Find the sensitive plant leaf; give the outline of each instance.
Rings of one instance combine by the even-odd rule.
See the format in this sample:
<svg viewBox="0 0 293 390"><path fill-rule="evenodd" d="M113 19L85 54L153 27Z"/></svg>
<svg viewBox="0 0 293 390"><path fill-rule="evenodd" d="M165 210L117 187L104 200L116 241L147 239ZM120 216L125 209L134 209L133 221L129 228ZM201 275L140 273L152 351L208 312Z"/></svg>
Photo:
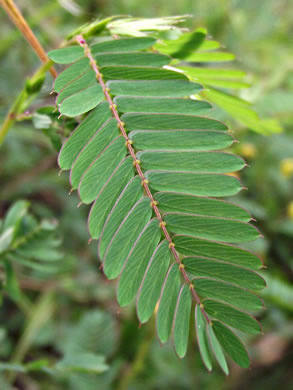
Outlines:
<svg viewBox="0 0 293 390"><path fill-rule="evenodd" d="M132 159L128 157L121 161L121 162L100 191L91 208L88 221L88 225L90 233L93 238L98 238L100 235L106 220L107 216L111 210L117 198L123 189L131 179L133 176L133 171L134 169Z"/></svg>
<svg viewBox="0 0 293 390"><path fill-rule="evenodd" d="M161 170L176 171L218 173L224 173L241 170L245 165L244 161L238 157L232 154L216 152L196 152L186 151L182 152L168 151L143 151L136 154L141 163L143 169L148 170L160 169Z"/></svg>
<svg viewBox="0 0 293 390"><path fill-rule="evenodd" d="M156 41L154 38L149 37L137 38L133 37L131 38L124 38L117 40L110 40L92 45L91 50L93 55L100 53L121 52L129 52L141 50L146 49L152 46Z"/></svg>
<svg viewBox="0 0 293 390"><path fill-rule="evenodd" d="M157 246L160 239L161 233L158 221L156 218L151 220L138 237L128 257L125 261L125 265L119 280L117 297L118 295L118 302L121 307L127 306L135 296L141 282L148 263Z"/></svg>
<svg viewBox="0 0 293 390"><path fill-rule="evenodd" d="M193 129L222 130L227 130L227 126L222 123L222 122L204 117L192 115L161 114L127 113L129 114L123 114L121 118L125 123L128 131L139 130L170 130Z"/></svg>
<svg viewBox="0 0 293 390"><path fill-rule="evenodd" d="M224 373L227 375L229 374L229 370L226 359L224 355L223 351L214 331L212 326L209 323L207 326L207 330L211 347L212 350L215 357Z"/></svg>
<svg viewBox="0 0 293 390"><path fill-rule="evenodd" d="M143 323L149 320L154 311L156 304L158 301L166 273L168 269L170 261L170 253L167 240L163 240L157 248L149 262L144 274L139 291L137 295L137 313L139 320Z"/></svg>
<svg viewBox="0 0 293 390"><path fill-rule="evenodd" d="M194 62L198 63L205 62L227 62L231 61L235 59L235 55L231 53L217 51L219 52L204 52L198 51L192 54L191 54L185 58L185 61L190 62Z"/></svg>
<svg viewBox="0 0 293 390"><path fill-rule="evenodd" d="M98 253L105 274L110 280L120 276L117 295L120 306L126 306L136 297L137 314L141 322L146 322L156 311L158 336L162 343L167 342L172 329L175 348L180 357L184 357L188 343L188 334L192 301L196 300L202 327L206 317L210 329L210 318L218 318L239 328L256 332L254 319L238 309L257 310L262 308L262 301L246 288L257 290L264 287L264 282L253 270L260 268L262 263L254 254L230 244L259 238L259 232L249 224L251 217L245 210L231 203L213 198L235 195L243 188L239 180L230 174L245 167L245 162L236 155L221 152L235 141L224 123L201 115L209 112L211 105L195 96L204 93L201 85L187 78L197 79L195 75L186 75L184 69L174 69L172 58L205 60L220 61L233 58L230 53L212 52L220 44L205 39L206 31L200 28L188 35L182 34L178 40L157 43L153 37L107 39L91 46L80 35L75 39L84 54L60 74L53 88L58 94L56 102L61 113L76 117L80 123L61 149L59 159L61 169L70 170L71 189L77 189L82 203L92 204L88 225L91 236L98 240ZM204 68L197 78L224 85L242 83L242 72L221 70L218 74L204 74ZM199 342L207 367L211 369L206 336L199 327ZM216 337L213 333L214 346L223 369L228 373ZM129 21L133 28L138 23L138 35L143 34L141 28L147 21ZM157 50L157 45L165 48L160 55ZM202 303L206 298L209 314ZM213 302L219 302L217 307L212 307ZM55 260L51 252L51 264Z"/></svg>
<svg viewBox="0 0 293 390"><path fill-rule="evenodd" d="M203 362L208 370L209 371L213 370L212 369L212 363L209 348L207 334L207 324L205 319L202 313L199 305L196 305L195 310L195 318L196 332L199 350L202 358Z"/></svg>
<svg viewBox="0 0 293 390"><path fill-rule="evenodd" d="M156 326L157 324L157 331L159 339L163 343L167 342L171 332L174 314L176 306L177 299L180 288L180 274L178 266L175 262L169 269L164 282L159 302Z"/></svg>
<svg viewBox="0 0 293 390"><path fill-rule="evenodd" d="M70 174L70 182L73 189L77 188L80 182L80 180L83 174L95 159L96 160L108 145L111 142L117 137L119 136L119 134L115 120L111 119L98 129L97 131L84 147L81 150L77 156L72 166Z"/></svg>
<svg viewBox="0 0 293 390"><path fill-rule="evenodd" d="M180 132L172 130L169 131L157 130L152 131L138 130L129 132L129 138L134 142L134 146L139 150L148 150L146 149L161 150L199 151L216 150L230 146L234 141L231 135L221 131L199 130L180 130Z"/></svg>
<svg viewBox="0 0 293 390"><path fill-rule="evenodd" d="M180 97L189 96L198 92L202 89L201 84L193 83L187 80L156 80L148 81L144 80L128 81L113 80L107 82L107 85L111 91L112 94L116 96L133 96L152 97L156 97L160 96L165 97Z"/></svg>
<svg viewBox="0 0 293 390"><path fill-rule="evenodd" d="M152 210L148 198L143 198L137 202L121 223L108 246L103 258L103 269L106 275L109 279L113 279L118 276L125 261L130 251L136 240L137 236L143 229L151 217ZM135 223L136 230L131 229Z"/></svg>
<svg viewBox="0 0 293 390"><path fill-rule="evenodd" d="M158 191L176 191L192 195L205 196L214 196L216 197L221 196L223 197L236 195L242 188L242 187L238 179L234 177L218 174L205 174L189 172L174 172L153 170L155 171L147 171L146 176L150 183L151 189Z"/></svg>
<svg viewBox="0 0 293 390"><path fill-rule="evenodd" d="M86 117L66 141L63 145L58 157L58 163L61 169L70 169L75 159L84 146L98 129L103 125L106 120L111 118L111 113L107 103L103 102L94 110Z"/></svg>
<svg viewBox="0 0 293 390"><path fill-rule="evenodd" d="M48 53L48 57L53 61L56 63L63 64L69 64L76 61L84 56L83 49L79 46L69 46L71 47L67 47L60 49L53 50L49 52Z"/></svg>
<svg viewBox="0 0 293 390"><path fill-rule="evenodd" d="M93 84L95 85L90 86L84 90L78 92L63 100L59 107L60 113L69 117L75 117L83 114L89 111L97 106L103 99L103 93L102 89L99 85Z"/></svg>
<svg viewBox="0 0 293 390"><path fill-rule="evenodd" d="M143 190L140 179L137 175L129 182L121 193L106 220L101 234L101 238L99 242L99 253L102 259L106 249L108 245L114 234L122 222L125 216L124 214L129 212L135 204L143 195Z"/></svg>
<svg viewBox="0 0 293 390"><path fill-rule="evenodd" d="M211 105L204 101L194 100L190 99L174 98L166 98L150 97L140 98L139 100L135 97L120 96L115 98L114 102L118 105L121 112L136 112L167 113L190 114L201 114L206 112L211 109Z"/></svg>
<svg viewBox="0 0 293 390"><path fill-rule="evenodd" d="M175 58L181 59L185 59L194 51L199 47L201 46L206 36L207 32L205 29L201 28L202 29L197 29L189 34L188 39L187 39L181 43L183 44L176 50L172 52L171 51L171 56Z"/></svg>
<svg viewBox="0 0 293 390"><path fill-rule="evenodd" d="M213 319L212 326L213 330L218 340L225 351L239 366L245 368L249 367L250 363L249 357L247 352L244 346L238 337L227 327L219 321Z"/></svg>
<svg viewBox="0 0 293 390"><path fill-rule="evenodd" d="M205 310L210 316L219 320L232 327L247 333L253 334L257 334L261 331L259 323L251 316L241 311L236 309L233 307L222 302L210 299L203 300Z"/></svg>
<svg viewBox="0 0 293 390"><path fill-rule="evenodd" d="M213 298L217 300L220 300L244 310L252 311L256 311L262 309L263 305L262 301L259 297L247 290L224 282L212 279L201 277L201 278L192 279L196 289L196 290L201 297L206 298Z"/></svg>
<svg viewBox="0 0 293 390"><path fill-rule="evenodd" d="M190 315L192 302L191 294L189 286L186 284L184 284L181 289L178 296L174 317L173 332L173 336L174 344L177 355L182 359L185 355L187 350L189 334Z"/></svg>
<svg viewBox="0 0 293 390"><path fill-rule="evenodd" d="M114 139L101 153L86 170L83 175L80 183L78 188L80 197L83 199L84 203L90 203L95 200L96 197L108 178L113 172L118 164L124 159L126 155L126 150L124 138L120 136Z"/></svg>
<svg viewBox="0 0 293 390"><path fill-rule="evenodd" d="M224 217L229 215L229 218L245 222L249 222L251 218L250 214L244 209L231 203L211 198L204 197L200 197L173 192L157 192L154 197L160 205L160 209L164 212L178 212L219 217Z"/></svg>
<svg viewBox="0 0 293 390"><path fill-rule="evenodd" d="M229 219L227 218L222 218L205 216L201 216L193 214L185 214L177 212L172 213L168 212L164 216L165 221L172 233L185 234L200 238L204 238L212 240L218 240L224 242L235 242L233 243L251 241L259 238L259 231L251 225L247 223Z"/></svg>
<svg viewBox="0 0 293 390"><path fill-rule="evenodd" d="M183 261L186 270L195 276L200 276L213 277L213 278L229 282L240 286L246 288L253 290L259 290L263 289L266 285L264 279L255 272L239 266L231 265L228 263L213 260L213 259L194 257L185 257Z"/></svg>
<svg viewBox="0 0 293 390"><path fill-rule="evenodd" d="M234 246L217 242L205 240L200 239L189 236L181 235L175 235L173 239L174 242L178 251L183 254L187 256L199 256L221 260L236 264L253 269L258 269L262 267L262 263L260 259L255 255L241 248Z"/></svg>

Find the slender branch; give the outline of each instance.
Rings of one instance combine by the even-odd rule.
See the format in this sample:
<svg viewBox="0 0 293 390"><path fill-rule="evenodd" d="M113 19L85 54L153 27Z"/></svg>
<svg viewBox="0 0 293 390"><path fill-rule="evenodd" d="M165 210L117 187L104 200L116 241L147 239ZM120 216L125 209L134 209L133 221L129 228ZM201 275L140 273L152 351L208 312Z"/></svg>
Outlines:
<svg viewBox="0 0 293 390"><path fill-rule="evenodd" d="M140 166L140 161L137 159L134 148L132 146L132 142L129 138L125 129L125 125L120 119L117 107L114 103L111 97L109 88L107 88L102 75L96 62L92 55L89 47L82 35L78 35L76 39L80 46L84 48L85 55L89 58L90 64L96 75L96 78L103 90L106 99L109 105L113 115L117 122L122 135L125 139L128 150L133 159L133 163L140 178L143 186L147 195L150 200L151 206L159 222L160 227L167 241L168 241L170 250L176 262L179 266L179 269L186 283L189 287L193 298L196 304L200 305L201 311L209 324L210 320L202 304L193 284L184 268L184 266L175 248L175 244L173 243L169 233L166 228L166 223L163 219L156 202L154 199L150 189L148 180L146 179Z"/></svg>
<svg viewBox="0 0 293 390"><path fill-rule="evenodd" d="M54 294L51 290L43 293L36 303L32 310L31 314L26 323L24 331L21 336L17 345L16 346L10 362L12 364L18 364L22 362L26 354L29 349L34 338L44 324L49 320L53 313L55 307L54 302ZM11 372L8 376L8 380L11 384L14 381L16 374L15 372Z"/></svg>
<svg viewBox="0 0 293 390"><path fill-rule="evenodd" d="M0 0L2 6L12 21L21 32L30 45L43 63L47 63L49 60L45 51L41 45L37 38L24 18L19 10L15 4L13 0ZM57 72L51 65L50 70L51 75L55 78L57 77Z"/></svg>
<svg viewBox="0 0 293 390"><path fill-rule="evenodd" d="M140 373L143 369L145 360L150 349L155 332L155 326L152 320L148 325L147 333L142 341L139 346L136 354L132 363L128 368L125 373L119 381L118 385L117 390L128 390L129 386L133 381Z"/></svg>

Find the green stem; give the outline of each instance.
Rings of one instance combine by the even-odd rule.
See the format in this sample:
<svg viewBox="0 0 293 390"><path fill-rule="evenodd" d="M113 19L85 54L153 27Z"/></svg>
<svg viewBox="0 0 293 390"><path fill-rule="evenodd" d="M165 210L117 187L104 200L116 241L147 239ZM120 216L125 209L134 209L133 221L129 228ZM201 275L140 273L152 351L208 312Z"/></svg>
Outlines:
<svg viewBox="0 0 293 390"><path fill-rule="evenodd" d="M31 29L29 25L15 4L13 0L0 0L3 8L11 20L19 30L43 63L47 63L49 59L48 58L46 53L39 41ZM57 72L53 67L51 62L50 72L55 79L57 76Z"/></svg>
<svg viewBox="0 0 293 390"><path fill-rule="evenodd" d="M16 120L18 115L24 112L36 95L35 93L29 93L26 85L16 98L5 118L3 123L0 129L0 145L2 144L8 132ZM48 62L42 65L28 81L32 83L46 73L52 66L52 62L48 60Z"/></svg>
<svg viewBox="0 0 293 390"><path fill-rule="evenodd" d="M132 381L137 377L139 373L143 370L145 359L147 356L153 340L155 331L155 329L153 318L148 325L147 333L145 337L139 346L135 357L133 362L124 375L118 385L117 390L127 390Z"/></svg>
<svg viewBox="0 0 293 390"><path fill-rule="evenodd" d="M41 296L33 309L32 309L30 318L28 319L21 337L16 347L13 355L10 362L12 364L20 364L23 360L33 341L33 340L41 328L49 319L51 317L54 310L54 304L53 300L54 296L52 291L47 291ZM11 371L8 375L8 380L11 384L15 379L16 373Z"/></svg>

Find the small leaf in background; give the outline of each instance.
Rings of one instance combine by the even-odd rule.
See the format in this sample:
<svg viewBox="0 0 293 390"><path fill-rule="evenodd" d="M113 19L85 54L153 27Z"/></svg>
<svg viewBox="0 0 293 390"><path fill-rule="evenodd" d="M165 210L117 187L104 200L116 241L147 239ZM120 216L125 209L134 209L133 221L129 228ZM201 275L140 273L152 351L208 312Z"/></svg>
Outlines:
<svg viewBox="0 0 293 390"><path fill-rule="evenodd" d="M78 354L78 356L69 356L65 357L57 363L55 368L62 371L69 372L96 373L101 373L107 370L109 366L105 362L105 358L102 356L87 352Z"/></svg>
<svg viewBox="0 0 293 390"><path fill-rule="evenodd" d="M14 228L12 227L7 228L9 229L4 230L0 236L0 254L6 251L10 246L13 240L14 232Z"/></svg>
<svg viewBox="0 0 293 390"><path fill-rule="evenodd" d="M32 118L33 124L36 129L49 129L52 124L52 120L51 119L48 115L40 114L36 112L37 113L34 113Z"/></svg>

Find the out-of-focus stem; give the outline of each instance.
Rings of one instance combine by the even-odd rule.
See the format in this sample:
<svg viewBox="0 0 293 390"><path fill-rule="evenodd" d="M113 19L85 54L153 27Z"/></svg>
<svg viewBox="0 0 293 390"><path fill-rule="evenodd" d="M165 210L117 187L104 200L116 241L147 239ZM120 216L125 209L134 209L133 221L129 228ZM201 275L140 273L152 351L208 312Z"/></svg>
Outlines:
<svg viewBox="0 0 293 390"><path fill-rule="evenodd" d="M4 139L11 127L15 122L18 114L22 113L26 108L28 106L28 102L31 101L31 95L27 91L26 85L22 91L18 94L5 118L3 123L0 129L0 145L3 143ZM49 61L43 64L34 74L31 78L31 80L36 79L43 74L47 72L49 68L51 68L52 63L49 59Z"/></svg>

